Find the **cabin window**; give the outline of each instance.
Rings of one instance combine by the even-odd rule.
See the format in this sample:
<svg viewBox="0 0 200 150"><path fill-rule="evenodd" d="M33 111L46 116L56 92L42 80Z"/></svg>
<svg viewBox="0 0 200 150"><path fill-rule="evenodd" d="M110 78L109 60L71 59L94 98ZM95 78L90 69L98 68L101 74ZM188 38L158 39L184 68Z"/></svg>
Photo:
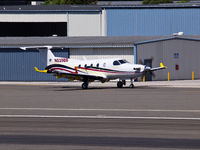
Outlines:
<svg viewBox="0 0 200 150"><path fill-rule="evenodd" d="M99 68L99 63L97 63L96 67Z"/></svg>
<svg viewBox="0 0 200 150"><path fill-rule="evenodd" d="M93 64L91 64L90 67L93 67Z"/></svg>
<svg viewBox="0 0 200 150"><path fill-rule="evenodd" d="M117 61L115 61L114 60L113 65L119 65L121 64Z"/></svg>
<svg viewBox="0 0 200 150"><path fill-rule="evenodd" d="M78 68L81 68L81 65L79 64Z"/></svg>
<svg viewBox="0 0 200 150"><path fill-rule="evenodd" d="M86 63L84 67L87 68L87 64Z"/></svg>
<svg viewBox="0 0 200 150"><path fill-rule="evenodd" d="M135 70L140 71L140 68L132 68Z"/></svg>

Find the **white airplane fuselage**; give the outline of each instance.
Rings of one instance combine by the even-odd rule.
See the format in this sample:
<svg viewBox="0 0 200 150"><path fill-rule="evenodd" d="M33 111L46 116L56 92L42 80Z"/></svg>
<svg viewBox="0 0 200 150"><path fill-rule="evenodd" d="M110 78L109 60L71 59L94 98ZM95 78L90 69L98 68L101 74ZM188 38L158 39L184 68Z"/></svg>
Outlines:
<svg viewBox="0 0 200 150"><path fill-rule="evenodd" d="M53 73L68 74L86 75L102 77L102 79L108 79L110 80L119 78L125 80L125 79L136 78L142 75L142 70L144 70L145 66L143 65L136 64L132 64L123 59L106 59L86 60L78 60L63 58L55 58L54 62L52 62L45 68L47 69L49 73ZM114 62L119 63L115 65ZM124 62L120 64L120 61Z"/></svg>

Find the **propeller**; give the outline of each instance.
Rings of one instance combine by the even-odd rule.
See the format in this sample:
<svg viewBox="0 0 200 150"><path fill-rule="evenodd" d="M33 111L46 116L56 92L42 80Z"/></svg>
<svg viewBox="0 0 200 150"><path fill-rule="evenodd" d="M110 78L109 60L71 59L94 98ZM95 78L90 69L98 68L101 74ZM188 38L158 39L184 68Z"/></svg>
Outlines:
<svg viewBox="0 0 200 150"><path fill-rule="evenodd" d="M142 79L144 77L147 72L149 72L152 77L155 78L156 76L154 72L150 70L150 68L146 69L143 73ZM139 59L138 63L139 61L139 64L144 65L145 65L142 59ZM153 55L150 59L153 61L154 59ZM149 66L144 66L147 67Z"/></svg>
<svg viewBox="0 0 200 150"><path fill-rule="evenodd" d="M154 79L156 76L154 72L150 70L152 68L147 66L146 66L144 66L149 68L145 70L144 70L142 78L143 77L144 79L144 77L147 73L151 73L150 74Z"/></svg>

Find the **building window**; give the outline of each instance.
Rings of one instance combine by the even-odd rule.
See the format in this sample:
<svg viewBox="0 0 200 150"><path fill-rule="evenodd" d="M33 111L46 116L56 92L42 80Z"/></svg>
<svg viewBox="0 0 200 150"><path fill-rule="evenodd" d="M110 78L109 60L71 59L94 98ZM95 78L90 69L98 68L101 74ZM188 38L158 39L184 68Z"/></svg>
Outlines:
<svg viewBox="0 0 200 150"><path fill-rule="evenodd" d="M178 59L179 57L179 53L174 53L174 59Z"/></svg>

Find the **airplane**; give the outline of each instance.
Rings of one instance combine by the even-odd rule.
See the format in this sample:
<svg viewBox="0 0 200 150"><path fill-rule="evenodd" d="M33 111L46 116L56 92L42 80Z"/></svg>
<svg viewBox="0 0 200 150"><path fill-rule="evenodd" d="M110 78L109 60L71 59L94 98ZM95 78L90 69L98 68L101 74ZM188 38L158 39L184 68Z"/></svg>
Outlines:
<svg viewBox="0 0 200 150"><path fill-rule="evenodd" d="M152 68L148 66L140 64L133 64L124 59L117 59L115 58L109 59L79 60L67 58L59 57L55 57L51 50L53 48L57 48L59 47L47 46L31 46L27 47L20 47L21 49L26 50L31 49L35 49L39 50L41 57L46 61L47 65L45 69L46 70L40 70L36 67L34 67L36 72L52 74L56 76L56 78L66 78L70 80L70 81L79 80L83 82L82 85L82 89L87 89L90 82L92 82L96 80L100 81L103 83L112 80L120 79L117 83L117 87L122 88L125 84L126 86L126 80L130 78L130 83L129 87L134 88L133 80L134 80L139 77L143 77L146 72L151 72L159 70L166 69L167 67L162 64L161 62L159 67Z"/></svg>

